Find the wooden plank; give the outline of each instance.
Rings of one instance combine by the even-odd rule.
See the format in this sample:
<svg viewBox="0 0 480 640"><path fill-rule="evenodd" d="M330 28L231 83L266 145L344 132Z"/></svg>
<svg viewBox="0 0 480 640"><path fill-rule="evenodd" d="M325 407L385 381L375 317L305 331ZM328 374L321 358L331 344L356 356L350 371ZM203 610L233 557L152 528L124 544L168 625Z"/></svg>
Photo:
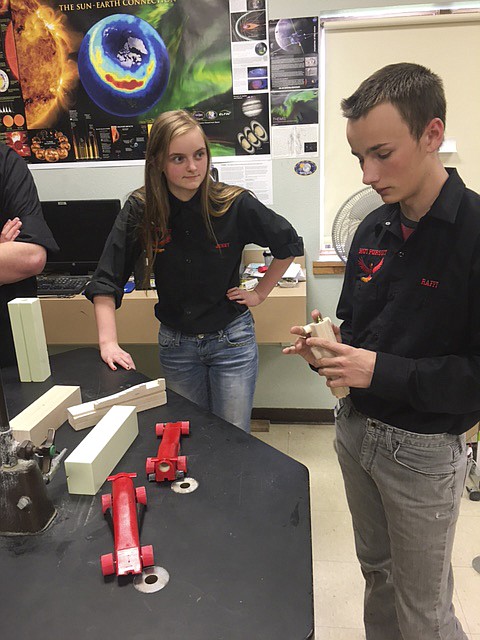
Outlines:
<svg viewBox="0 0 480 640"><path fill-rule="evenodd" d="M341 261L313 261L313 275L321 275L344 274L346 265Z"/></svg>
<svg viewBox="0 0 480 640"><path fill-rule="evenodd" d="M135 400L139 400L146 397L151 396L158 392L166 390L165 378L158 378L158 379L135 385L127 389L103 398L97 400L93 402L95 410L101 409L105 407L110 407L117 404L124 404L128 401L132 401L129 403L133 405Z"/></svg>
<svg viewBox="0 0 480 640"><path fill-rule="evenodd" d="M25 440L31 440L36 446L40 446L45 440L49 428L59 429L67 420L67 408L74 403L81 402L81 392L79 386L55 385L9 422L15 439L21 442Z"/></svg>
<svg viewBox="0 0 480 640"><path fill-rule="evenodd" d="M12 319L15 324L14 340L16 349L18 344L19 353L17 357L22 363L22 371L24 376L26 371L24 360L25 352L28 360L29 374L29 380L20 377L21 381L44 382L51 374L46 339L40 302L38 298L16 298L8 303ZM20 311L19 315L15 306ZM23 341L20 334L23 333Z"/></svg>
<svg viewBox="0 0 480 640"><path fill-rule="evenodd" d="M270 421L268 420L252 419L250 423L251 431L252 433L261 432L269 432L270 428Z"/></svg>
<svg viewBox="0 0 480 640"><path fill-rule="evenodd" d="M103 483L131 445L138 434L138 423L136 410L134 406L113 406L69 456L65 461L68 491L72 494L78 494L95 495Z"/></svg>
<svg viewBox="0 0 480 640"><path fill-rule="evenodd" d="M31 382L32 380L28 356L25 339L21 314L21 306L17 304L18 298L8 302L8 309L13 337L18 369L19 373L20 382Z"/></svg>
<svg viewBox="0 0 480 640"><path fill-rule="evenodd" d="M93 426L106 414L111 406L116 405L135 405L138 412L162 405L167 403L167 397L165 387L165 379L159 377L159 379L140 384L115 394L76 406L71 406L68 410L68 419L69 423L75 430L79 430Z"/></svg>

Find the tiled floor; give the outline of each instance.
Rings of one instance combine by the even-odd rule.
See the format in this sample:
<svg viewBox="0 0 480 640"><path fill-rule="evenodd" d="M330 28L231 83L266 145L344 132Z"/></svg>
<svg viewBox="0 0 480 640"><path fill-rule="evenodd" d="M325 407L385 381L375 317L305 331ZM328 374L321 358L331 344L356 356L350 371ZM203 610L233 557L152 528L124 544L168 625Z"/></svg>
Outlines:
<svg viewBox="0 0 480 640"><path fill-rule="evenodd" d="M287 425L273 424L268 433L254 433L260 439L306 465L310 472L311 491L315 618L315 640L363 640L365 636L362 625L363 580L355 557L352 528L339 467L333 448L334 427L330 425ZM455 605L457 614L470 640L480 640L480 575L471 566L473 558L480 554L480 502L471 502L466 494L462 500L453 555L455 582Z"/></svg>

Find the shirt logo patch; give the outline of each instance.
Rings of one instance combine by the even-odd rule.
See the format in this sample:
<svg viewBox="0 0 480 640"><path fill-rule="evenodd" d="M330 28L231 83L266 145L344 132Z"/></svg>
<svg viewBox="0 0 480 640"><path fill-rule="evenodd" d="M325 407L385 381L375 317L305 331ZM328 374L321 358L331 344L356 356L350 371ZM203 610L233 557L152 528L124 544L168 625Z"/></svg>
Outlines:
<svg viewBox="0 0 480 640"><path fill-rule="evenodd" d="M172 240L171 233L171 229L167 229L167 231L164 237L158 240L157 241L154 247L154 252L156 253L160 253L164 251L165 251L165 245L171 242Z"/></svg>
<svg viewBox="0 0 480 640"><path fill-rule="evenodd" d="M439 281L423 278L422 278L420 282L421 285L426 287L433 288L438 288L439 284Z"/></svg>
<svg viewBox="0 0 480 640"><path fill-rule="evenodd" d="M358 259L358 264L360 268L366 275L359 278L364 282L368 282L372 279L373 275L379 271L383 265L384 261L384 257L382 257L380 261L376 264L370 259L367 265L362 257Z"/></svg>

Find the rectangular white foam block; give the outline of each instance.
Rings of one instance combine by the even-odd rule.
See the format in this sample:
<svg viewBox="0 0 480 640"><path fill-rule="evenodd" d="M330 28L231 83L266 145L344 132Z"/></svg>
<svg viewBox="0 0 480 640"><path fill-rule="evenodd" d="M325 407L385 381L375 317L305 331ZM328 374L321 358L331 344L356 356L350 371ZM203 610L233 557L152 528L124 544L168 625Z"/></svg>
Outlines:
<svg viewBox="0 0 480 640"><path fill-rule="evenodd" d="M139 384L107 397L101 398L95 401L87 402L77 406L71 406L68 410L68 420L70 424L75 430L79 430L93 426L102 418L113 405L135 405L137 412L140 412L155 407L166 404L167 400L165 385L165 379L161 378L154 380Z"/></svg>
<svg viewBox="0 0 480 640"><path fill-rule="evenodd" d="M31 440L36 446L40 446L46 439L49 427L56 430L67 421L67 408L74 402L81 401L81 392L79 386L55 385L9 422L14 436L20 443L24 440Z"/></svg>
<svg viewBox="0 0 480 640"><path fill-rule="evenodd" d="M17 361L19 365L20 381L26 381L41 382L45 380L51 375L43 319L39 298L16 298L8 303L16 352L18 347ZM23 377L27 375L25 364L25 353L28 361L29 373L28 379ZM20 373L20 361L22 365L22 373ZM15 323L15 331L12 327Z"/></svg>
<svg viewBox="0 0 480 640"><path fill-rule="evenodd" d="M68 491L72 494L78 494L95 495L106 479L128 449L138 434L138 422L135 406L113 406L69 456L65 461Z"/></svg>

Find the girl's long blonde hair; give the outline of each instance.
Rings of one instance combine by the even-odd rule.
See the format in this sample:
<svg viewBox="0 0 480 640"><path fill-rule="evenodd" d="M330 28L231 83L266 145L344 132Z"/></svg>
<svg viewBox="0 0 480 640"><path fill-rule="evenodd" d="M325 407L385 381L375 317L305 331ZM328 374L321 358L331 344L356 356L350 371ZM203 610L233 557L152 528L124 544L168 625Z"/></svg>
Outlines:
<svg viewBox="0 0 480 640"><path fill-rule="evenodd" d="M168 223L170 212L167 183L164 173L170 146L173 139L195 129L199 131L204 139L207 156L207 173L199 188L200 192L201 212L206 228L210 236L215 239L211 218L224 215L238 195L246 190L241 187L214 182L210 175L211 155L208 140L202 128L190 114L183 110L163 112L154 122L149 135L146 152L145 173L145 185L133 193L145 206L144 214L139 226L139 234L145 250L146 263L149 267L145 274L145 281L148 282L155 258L155 248L168 234Z"/></svg>

